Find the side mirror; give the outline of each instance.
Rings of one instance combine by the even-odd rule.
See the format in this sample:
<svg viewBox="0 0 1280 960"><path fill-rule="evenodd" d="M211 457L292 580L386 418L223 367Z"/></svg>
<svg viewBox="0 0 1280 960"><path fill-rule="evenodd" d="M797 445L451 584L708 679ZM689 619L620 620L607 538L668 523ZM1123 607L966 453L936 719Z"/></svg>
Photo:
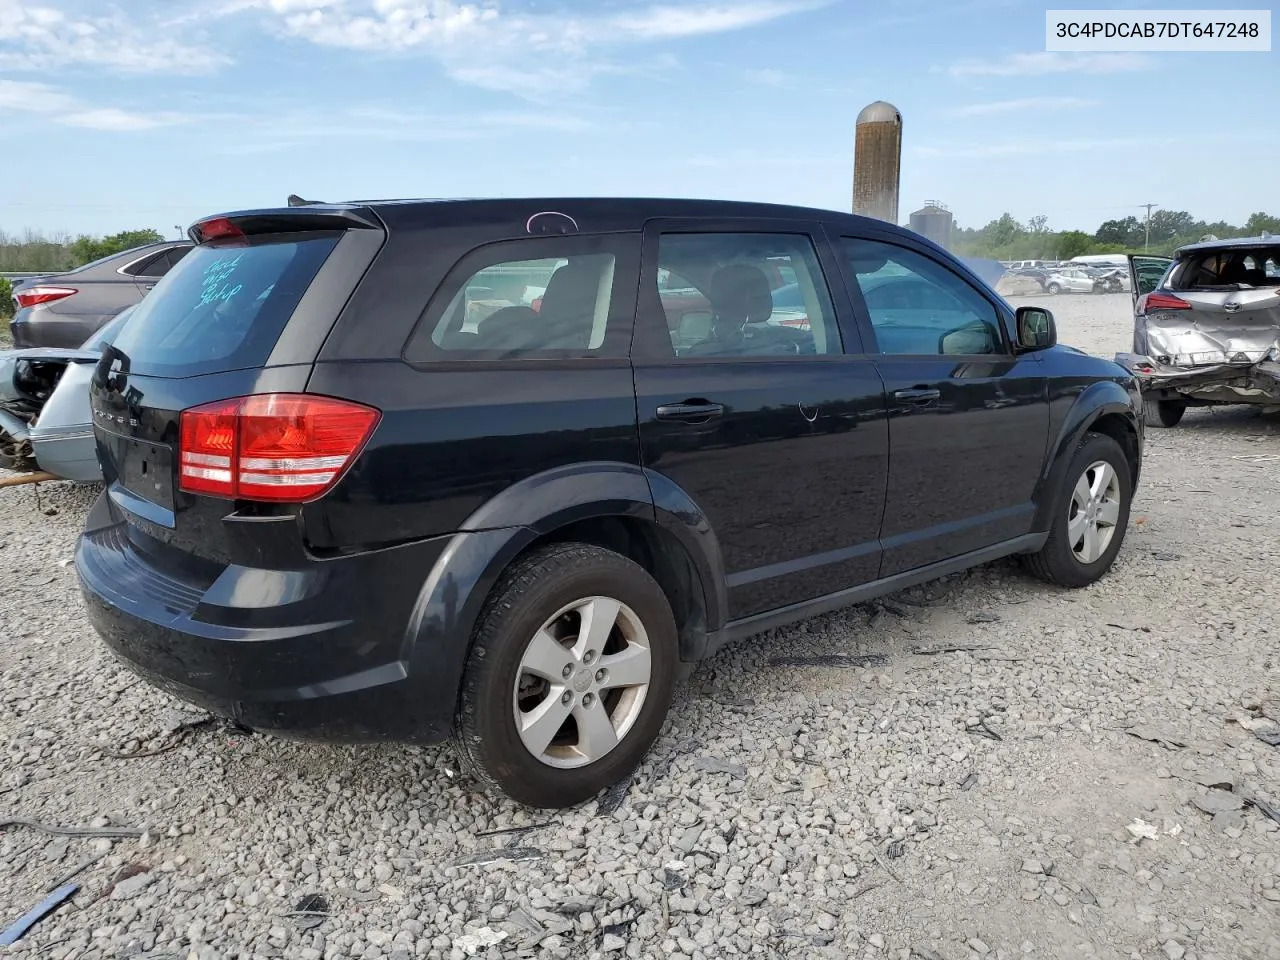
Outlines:
<svg viewBox="0 0 1280 960"><path fill-rule="evenodd" d="M1052 314L1048 309L1030 306L1024 306L1017 309L1016 313L1017 349L1023 352L1044 349L1054 346L1057 342L1056 325Z"/></svg>

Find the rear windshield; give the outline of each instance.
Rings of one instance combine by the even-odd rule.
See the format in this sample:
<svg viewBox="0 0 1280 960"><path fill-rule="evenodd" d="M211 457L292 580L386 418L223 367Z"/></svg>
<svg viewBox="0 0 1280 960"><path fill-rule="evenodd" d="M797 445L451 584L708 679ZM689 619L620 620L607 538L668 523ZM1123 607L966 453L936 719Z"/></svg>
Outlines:
<svg viewBox="0 0 1280 960"><path fill-rule="evenodd" d="M165 377L183 377L264 365L296 306L339 239L337 233L307 233L200 244L178 262L142 301L116 337L114 346L129 359L130 370L138 374Z"/></svg>
<svg viewBox="0 0 1280 960"><path fill-rule="evenodd" d="M1226 248L1194 252L1188 255L1171 278L1170 288L1176 290L1230 290L1257 287L1280 286L1280 245L1255 248Z"/></svg>

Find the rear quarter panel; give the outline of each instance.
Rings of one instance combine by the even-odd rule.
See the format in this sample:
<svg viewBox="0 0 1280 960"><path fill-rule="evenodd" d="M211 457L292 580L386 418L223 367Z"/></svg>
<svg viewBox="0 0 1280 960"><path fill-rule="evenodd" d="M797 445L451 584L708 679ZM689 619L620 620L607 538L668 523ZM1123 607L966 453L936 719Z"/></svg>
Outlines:
<svg viewBox="0 0 1280 960"><path fill-rule="evenodd" d="M320 505L306 510L308 541L319 550L400 542L457 531L484 504L521 481L556 468L593 460L638 465L634 395L628 361L571 361L523 366L465 363L437 369L419 369L399 360L362 363L317 363L307 388L313 393L338 395L377 407L384 414L357 466Z"/></svg>

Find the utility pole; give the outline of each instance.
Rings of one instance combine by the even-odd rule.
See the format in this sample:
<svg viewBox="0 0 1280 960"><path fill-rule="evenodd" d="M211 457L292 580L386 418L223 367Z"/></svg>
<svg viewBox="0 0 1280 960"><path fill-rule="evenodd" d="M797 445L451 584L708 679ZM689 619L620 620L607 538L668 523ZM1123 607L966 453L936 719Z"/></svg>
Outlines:
<svg viewBox="0 0 1280 960"><path fill-rule="evenodd" d="M1139 205L1146 208L1144 253L1148 252L1149 248L1150 224L1151 209L1158 207L1158 204L1150 203Z"/></svg>

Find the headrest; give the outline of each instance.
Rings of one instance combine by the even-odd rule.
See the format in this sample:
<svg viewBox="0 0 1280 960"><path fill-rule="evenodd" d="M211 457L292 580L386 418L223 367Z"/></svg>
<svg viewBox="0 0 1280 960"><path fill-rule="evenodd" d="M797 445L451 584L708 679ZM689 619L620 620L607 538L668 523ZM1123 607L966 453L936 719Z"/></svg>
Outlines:
<svg viewBox="0 0 1280 960"><path fill-rule="evenodd" d="M773 302L768 279L760 268L747 264L731 264L720 268L713 275L709 285L708 296L718 318L740 324L762 323L768 320L773 311Z"/></svg>
<svg viewBox="0 0 1280 960"><path fill-rule="evenodd" d="M559 322L571 319L580 320L585 316L589 326L595 312L599 289L600 267L587 260L576 260L558 268L551 277L545 290L539 312L544 317Z"/></svg>

